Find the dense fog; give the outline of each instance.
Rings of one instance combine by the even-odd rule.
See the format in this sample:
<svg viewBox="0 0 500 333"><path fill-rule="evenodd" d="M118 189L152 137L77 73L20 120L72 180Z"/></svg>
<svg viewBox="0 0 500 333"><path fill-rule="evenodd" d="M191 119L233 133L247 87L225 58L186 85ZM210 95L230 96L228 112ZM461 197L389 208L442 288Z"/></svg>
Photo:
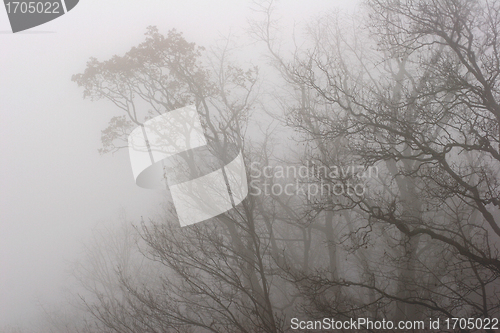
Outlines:
<svg viewBox="0 0 500 333"><path fill-rule="evenodd" d="M447 318L475 318L468 331L495 331L499 316L500 98L498 79L500 72L500 4L496 1L437 0L423 1L368 0L360 3L345 0L277 1L106 1L86 0L58 19L13 35L6 12L0 9L0 180L0 332L275 332L329 330L336 327L330 321L368 320L412 323L416 332L432 331L432 320L439 320L442 329L450 329ZM162 149L172 144L167 136L178 137L172 124L150 121L179 111L197 120L203 144L163 160ZM130 135L135 128L144 149L138 153L161 179L156 189L135 167ZM182 186L194 179L217 175L223 187L213 177L188 194Z"/></svg>

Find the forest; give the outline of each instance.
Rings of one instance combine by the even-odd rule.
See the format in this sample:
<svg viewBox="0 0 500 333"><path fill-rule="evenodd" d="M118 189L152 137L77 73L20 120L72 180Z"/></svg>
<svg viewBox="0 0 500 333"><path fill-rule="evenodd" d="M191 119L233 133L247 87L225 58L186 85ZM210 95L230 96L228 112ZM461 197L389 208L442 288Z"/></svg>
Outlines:
<svg viewBox="0 0 500 333"><path fill-rule="evenodd" d="M274 11L282 2L262 1L254 3L255 19L248 22L247 35L260 57L251 63L230 38L216 45L196 45L175 29L161 33L156 26L147 27L143 41L126 52L104 60L92 58L71 79L87 100L104 100L115 115L102 130L100 154L111 154L128 149L127 139L133 129L158 116L193 104L197 108L207 145L216 163L228 164L240 151L246 171L248 195L231 209L208 220L181 227L168 187L164 204L155 218L123 222L121 227L98 233L73 271L82 288L74 295L72 315L50 314L51 332L112 333L164 332L265 333L329 331L338 322L364 321L364 325L336 328L346 332L398 331L417 332L495 332L499 328L500 302L500 1L483 0L366 0L354 14L338 10L322 13L292 33L282 31ZM214 166L188 154L178 159L184 177ZM474 318L474 324L446 327L448 318ZM368 320L394 323L384 329L366 325ZM440 319L439 330L429 322ZM418 324L397 328L399 322Z"/></svg>

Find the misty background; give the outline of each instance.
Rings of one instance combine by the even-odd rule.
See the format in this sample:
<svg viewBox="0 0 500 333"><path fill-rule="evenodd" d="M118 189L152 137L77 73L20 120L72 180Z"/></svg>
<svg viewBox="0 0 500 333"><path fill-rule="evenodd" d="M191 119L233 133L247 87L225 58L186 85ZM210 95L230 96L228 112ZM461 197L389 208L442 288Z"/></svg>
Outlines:
<svg viewBox="0 0 500 333"><path fill-rule="evenodd" d="M105 60L116 54L122 54L143 40L147 25L156 25L163 34L173 28L183 33L185 38L202 46L210 46L216 40L229 34L244 36L247 19L253 15L251 1L196 0L182 1L111 1L83 0L71 12L55 20L21 33L11 34L6 11L0 9L0 154L0 326L36 324L42 315L42 306L50 307L62 301L64 288L70 288L71 263L79 258L92 230L114 225L121 215L135 221L154 214L164 195L162 191L142 189L135 185L126 151L100 156L96 150L101 147L101 132L113 114L112 105L105 101L91 102L82 98L82 91L71 80L71 75L82 72L89 57ZM278 13L284 24L292 31L294 22L300 22L335 7L352 8L355 2L344 0L325 0L305 1L280 1ZM244 56L256 64L262 61L257 53Z"/></svg>

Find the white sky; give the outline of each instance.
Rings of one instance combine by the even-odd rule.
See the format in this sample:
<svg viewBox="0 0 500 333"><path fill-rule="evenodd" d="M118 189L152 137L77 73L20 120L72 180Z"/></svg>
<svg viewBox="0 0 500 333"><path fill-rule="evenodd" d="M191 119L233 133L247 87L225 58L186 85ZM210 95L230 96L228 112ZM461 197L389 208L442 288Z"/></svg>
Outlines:
<svg viewBox="0 0 500 333"><path fill-rule="evenodd" d="M11 34L6 11L0 8L0 313L0 329L4 324L33 320L38 310L36 303L56 302L67 277L67 262L75 259L91 230L107 220L116 220L121 210L125 209L129 217L135 219L153 210L161 197L161 192L135 187L126 150L113 155L99 156L97 149L101 147L100 133L112 116L118 114L111 104L104 102L92 102L82 99L82 91L70 80L72 74L82 72L89 57L94 56L101 60L123 53L143 40L143 35L148 25L157 25L163 34L173 27L184 33L186 39L207 46L220 35L227 35L231 29L236 34L246 25L246 17L253 14L250 9L251 0L142 0L82 0L75 8L64 16L24 33ZM288 22L303 20L337 6L352 8L353 1L341 0L283 0L277 4L282 17Z"/></svg>

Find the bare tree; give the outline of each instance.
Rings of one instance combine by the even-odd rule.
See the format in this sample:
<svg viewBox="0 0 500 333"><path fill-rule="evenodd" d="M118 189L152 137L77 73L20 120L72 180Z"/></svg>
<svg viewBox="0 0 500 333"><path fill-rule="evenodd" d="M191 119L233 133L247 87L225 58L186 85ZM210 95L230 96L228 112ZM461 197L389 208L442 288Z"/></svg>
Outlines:
<svg viewBox="0 0 500 333"><path fill-rule="evenodd" d="M499 60L498 47L499 11L498 2L447 0L437 1L367 1L363 17L352 18L336 13L326 15L311 25L307 35L310 47L297 48L290 60L280 54L272 34L272 5L262 7L267 18L262 24L254 26L254 34L268 45L271 58L287 82L299 93L296 106L287 110L289 124L305 136L309 146L305 159L312 160L327 170L316 179L320 184L334 184L339 181L331 167L352 164L379 168L378 178L370 183L370 194L359 196L338 196L331 192L318 198L309 207L318 214L335 217L334 227L348 231L327 242L344 245L347 252L334 254L336 258L352 258L351 273L331 274L333 265L314 271L303 271L291 265L283 268L315 309L309 312L320 318L327 315L354 317L365 316L400 319L419 319L425 316L460 317L488 317L497 315L499 304L497 291L500 259L498 255L498 148L498 86ZM357 176L340 179L343 184L355 188ZM339 265L337 272L349 266Z"/></svg>

